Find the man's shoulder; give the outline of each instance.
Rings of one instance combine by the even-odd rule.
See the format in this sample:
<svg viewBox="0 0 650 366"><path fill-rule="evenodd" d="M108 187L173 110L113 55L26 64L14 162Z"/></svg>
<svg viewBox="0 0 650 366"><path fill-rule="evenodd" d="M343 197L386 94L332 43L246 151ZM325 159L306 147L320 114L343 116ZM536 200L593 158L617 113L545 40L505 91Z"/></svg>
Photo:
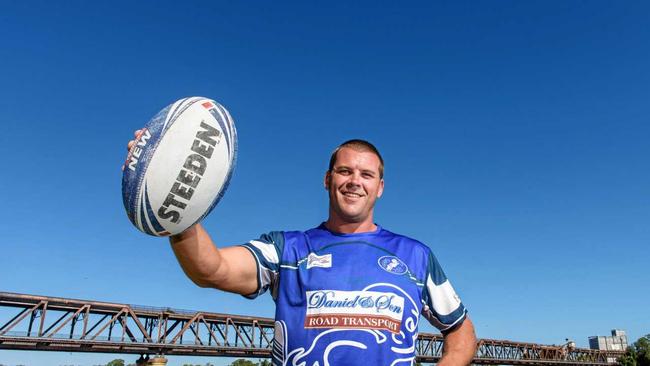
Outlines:
<svg viewBox="0 0 650 366"><path fill-rule="evenodd" d="M259 240L271 243L280 244L283 246L287 241L291 242L295 242L295 238L304 238L308 236L311 232L317 228L304 231L300 230L275 230L267 232L261 235Z"/></svg>
<svg viewBox="0 0 650 366"><path fill-rule="evenodd" d="M304 230L285 230L279 232L288 237L293 237L298 236L302 237L307 236L321 235L327 232L327 230L324 225L324 223L322 223L317 226Z"/></svg>
<svg viewBox="0 0 650 366"><path fill-rule="evenodd" d="M430 252L431 248L426 244L421 241L405 235L396 233L386 229L382 227L381 233L385 238L395 240L399 240L401 245L407 245L411 246L415 249Z"/></svg>
<svg viewBox="0 0 650 366"><path fill-rule="evenodd" d="M282 239L283 245L286 241L295 242L297 238L299 242L307 242L316 237L320 237L327 234L327 230L322 223L321 225L305 230L294 230L272 231L264 235ZM382 241L398 241L401 246L407 246L411 248L415 251L419 251L428 253L432 253L432 250L430 246L421 241L406 235L396 233L380 226L374 236Z"/></svg>
<svg viewBox="0 0 650 366"><path fill-rule="evenodd" d="M268 244L282 242L284 241L284 235L282 231L270 231L260 235L258 239L253 241L260 241Z"/></svg>

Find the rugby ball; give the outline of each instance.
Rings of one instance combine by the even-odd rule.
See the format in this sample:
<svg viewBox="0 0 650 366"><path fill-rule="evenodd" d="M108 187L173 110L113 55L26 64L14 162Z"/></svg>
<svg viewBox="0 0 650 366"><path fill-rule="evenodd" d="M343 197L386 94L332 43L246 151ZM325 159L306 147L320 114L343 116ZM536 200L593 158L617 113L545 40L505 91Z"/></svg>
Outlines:
<svg viewBox="0 0 650 366"><path fill-rule="evenodd" d="M202 97L190 97L176 101L162 110L145 125L128 154L123 171L122 190L123 201L128 217L136 228L145 233L156 236L166 236L180 233L201 220L214 208L226 191L236 163L237 135L234 123L228 111L221 105L213 100Z"/></svg>

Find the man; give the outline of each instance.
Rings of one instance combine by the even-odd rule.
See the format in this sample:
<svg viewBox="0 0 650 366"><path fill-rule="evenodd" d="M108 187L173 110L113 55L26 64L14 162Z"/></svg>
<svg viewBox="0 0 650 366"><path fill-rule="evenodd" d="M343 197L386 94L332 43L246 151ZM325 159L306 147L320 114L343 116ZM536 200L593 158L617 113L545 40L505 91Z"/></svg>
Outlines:
<svg viewBox="0 0 650 366"><path fill-rule="evenodd" d="M438 365L468 365L476 352L474 329L464 307L429 248L418 241L392 233L375 224L373 218L375 201L384 193L383 160L375 147L364 140L350 140L339 146L332 154L323 184L329 195L329 215L327 221L316 228L303 232L271 232L240 246L217 248L200 223L170 239L173 250L185 273L199 286L216 288L253 298L270 289L276 305L276 315L273 360L274 365L379 365L414 364L418 322L421 314L441 331L445 338L444 354Z"/></svg>

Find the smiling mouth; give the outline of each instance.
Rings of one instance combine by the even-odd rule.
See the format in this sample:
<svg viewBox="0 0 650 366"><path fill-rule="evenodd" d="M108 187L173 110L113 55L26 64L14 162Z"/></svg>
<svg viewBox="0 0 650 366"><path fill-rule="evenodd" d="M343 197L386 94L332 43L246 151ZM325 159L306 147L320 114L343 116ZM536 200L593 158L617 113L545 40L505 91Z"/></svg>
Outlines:
<svg viewBox="0 0 650 366"><path fill-rule="evenodd" d="M362 196L361 194L352 192L342 192L343 196L347 197L356 198L361 198Z"/></svg>

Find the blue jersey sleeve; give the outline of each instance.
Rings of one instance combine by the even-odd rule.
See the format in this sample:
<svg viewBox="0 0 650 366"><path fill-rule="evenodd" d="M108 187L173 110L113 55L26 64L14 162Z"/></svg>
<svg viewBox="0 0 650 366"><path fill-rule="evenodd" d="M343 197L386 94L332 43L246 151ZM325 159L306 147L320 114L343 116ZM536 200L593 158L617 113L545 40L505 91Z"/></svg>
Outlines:
<svg viewBox="0 0 650 366"><path fill-rule="evenodd" d="M423 303L422 315L433 325L440 330L443 334L453 329L462 323L466 316L467 311L443 271L435 256L429 251L428 265L422 299Z"/></svg>
<svg viewBox="0 0 650 366"><path fill-rule="evenodd" d="M245 296L246 298L253 299L267 291L270 287L273 299L277 299L277 289L280 265L284 244L284 236L282 232L275 232L261 235L260 238L251 241L241 245L249 250L254 257L257 265L258 283L256 291L251 294Z"/></svg>

